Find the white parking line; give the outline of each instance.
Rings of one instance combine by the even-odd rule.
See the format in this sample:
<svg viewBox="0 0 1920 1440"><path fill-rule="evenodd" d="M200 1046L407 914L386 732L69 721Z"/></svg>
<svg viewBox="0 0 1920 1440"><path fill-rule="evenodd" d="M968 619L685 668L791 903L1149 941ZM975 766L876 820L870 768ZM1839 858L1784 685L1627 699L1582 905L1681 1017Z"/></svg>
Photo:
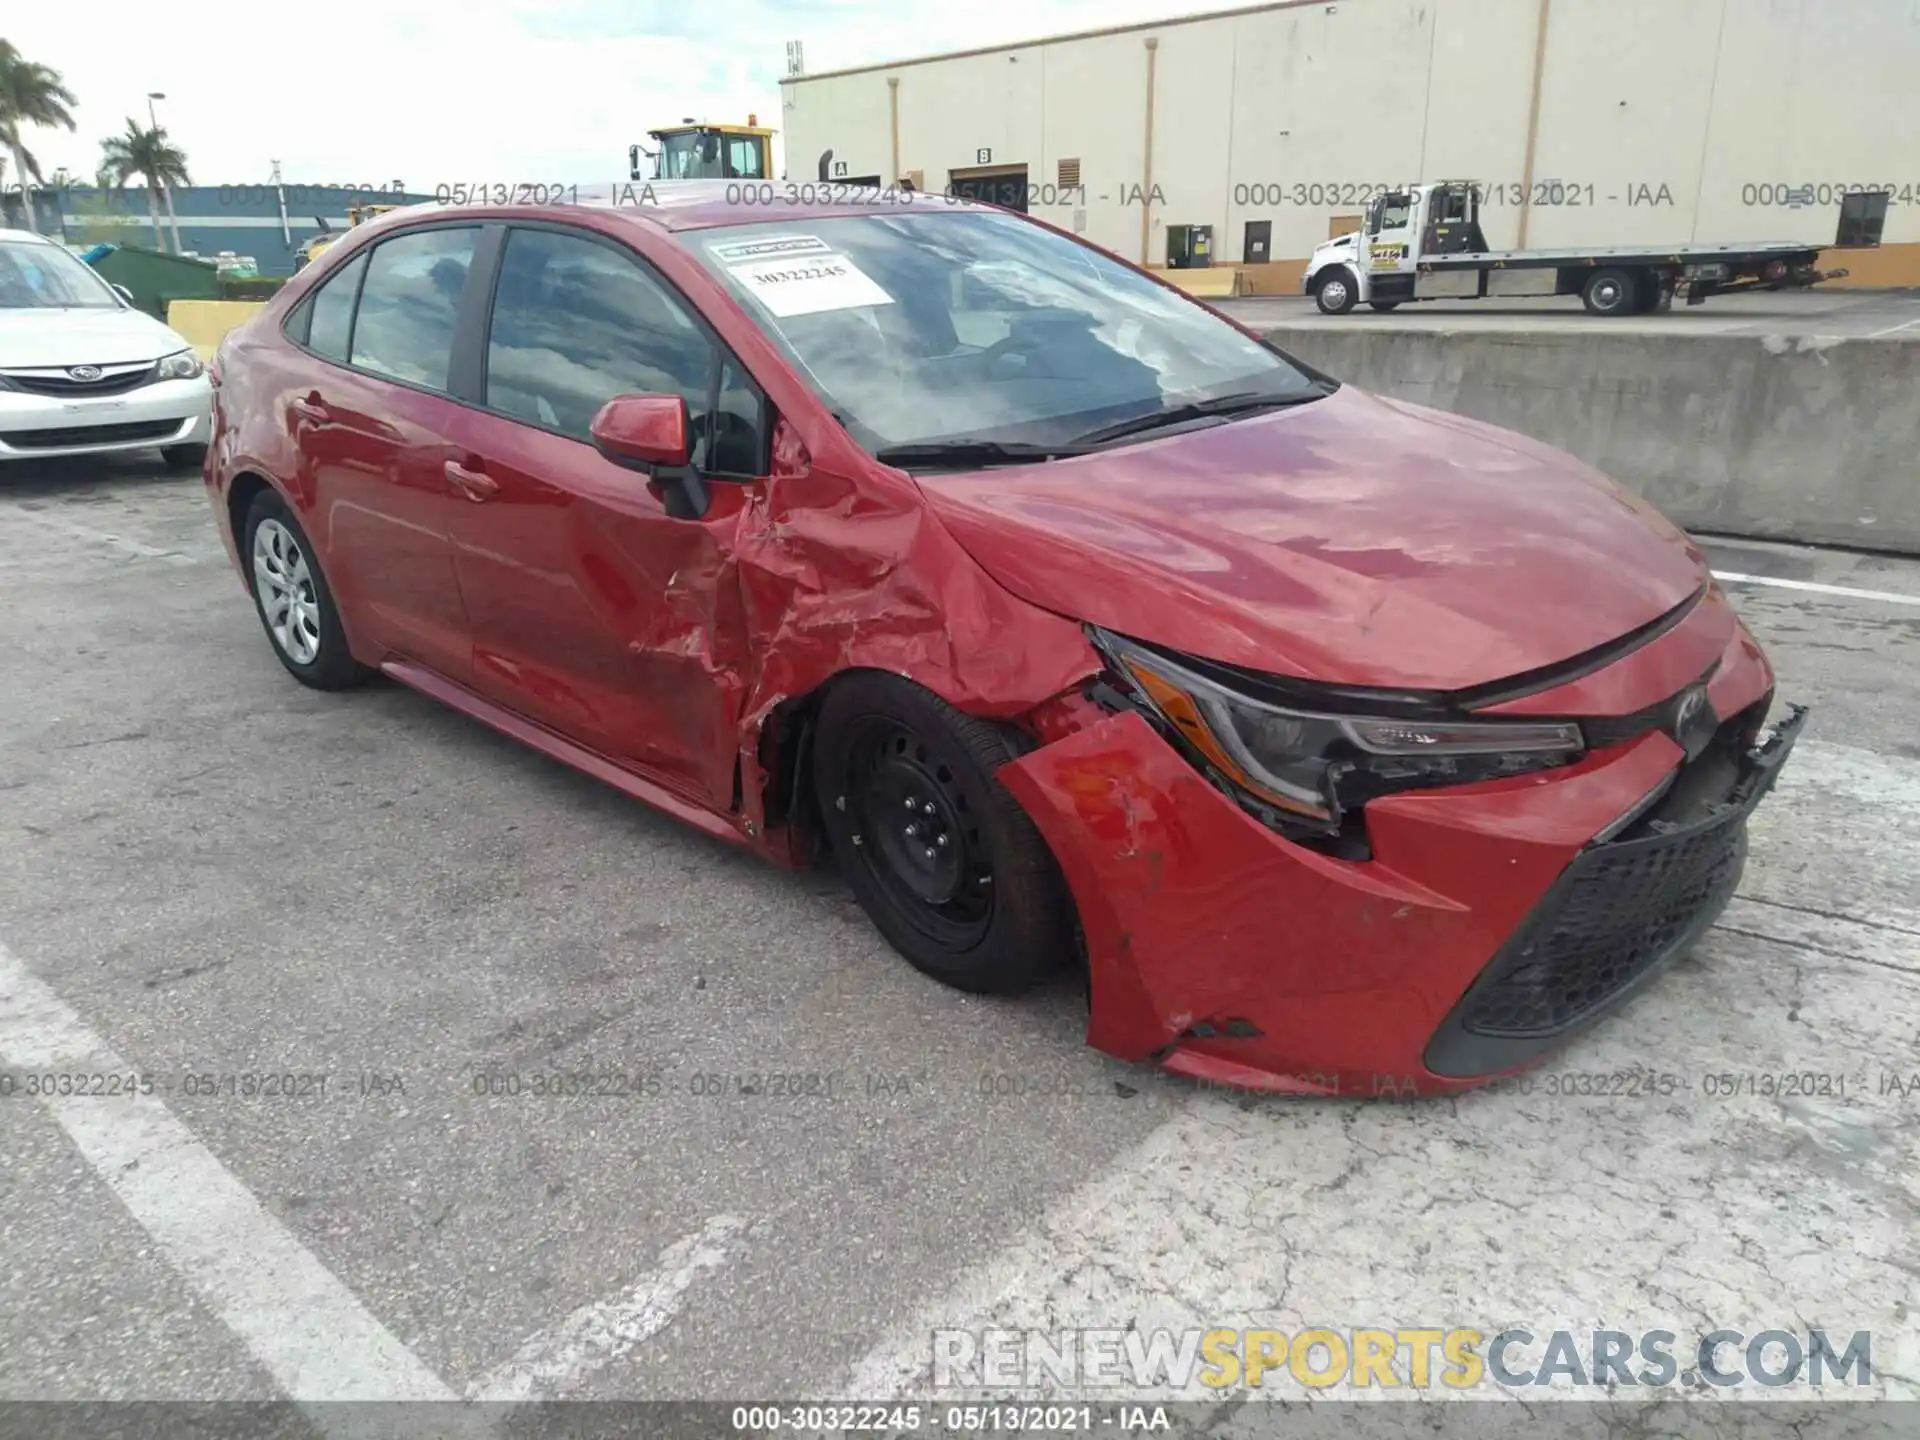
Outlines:
<svg viewBox="0 0 1920 1440"><path fill-rule="evenodd" d="M1715 578L1726 583L1771 587L1823 594L1846 598L1910 605L1920 605L1920 596L1888 591L1873 590L1715 570Z"/></svg>
<svg viewBox="0 0 1920 1440"><path fill-rule="evenodd" d="M1866 338L1873 339L1882 338L1902 332L1920 325L1920 317L1870 333Z"/></svg>
<svg viewBox="0 0 1920 1440"><path fill-rule="evenodd" d="M673 1319L698 1272L717 1268L728 1260L729 1249L744 1227L742 1220L721 1215L662 1252L657 1269L619 1295L578 1309L552 1330L530 1338L509 1361L469 1388L470 1400L513 1403L556 1396L571 1383L620 1358L664 1328Z"/></svg>
<svg viewBox="0 0 1920 1440"><path fill-rule="evenodd" d="M43 1100L83 1158L291 1399L305 1405L337 1401L450 1400L459 1398L352 1296L346 1286L292 1236L155 1095L55 1094ZM127 1074L133 1070L43 982L0 943L0 1063L38 1073ZM315 1408L308 1412L322 1432L359 1429L350 1413Z"/></svg>

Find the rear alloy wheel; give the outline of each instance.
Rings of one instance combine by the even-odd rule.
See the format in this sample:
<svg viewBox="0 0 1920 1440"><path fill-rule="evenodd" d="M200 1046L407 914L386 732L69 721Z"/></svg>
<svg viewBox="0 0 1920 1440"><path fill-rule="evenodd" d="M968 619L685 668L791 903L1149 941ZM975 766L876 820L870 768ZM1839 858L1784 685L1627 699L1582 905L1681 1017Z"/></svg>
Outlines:
<svg viewBox="0 0 1920 1440"><path fill-rule="evenodd" d="M1625 269L1612 267L1596 271L1586 282L1582 291L1583 303L1590 314L1607 317L1631 313L1636 305L1639 287L1633 274Z"/></svg>
<svg viewBox="0 0 1920 1440"><path fill-rule="evenodd" d="M1013 737L998 727L955 710L927 691L899 677L874 672L848 676L829 691L816 724L812 763L825 829L850 887L882 935L915 967L948 985L977 993L1017 992L1072 955L1071 903L1050 851L1024 811L994 778L994 771L1017 754Z"/></svg>
<svg viewBox="0 0 1920 1440"><path fill-rule="evenodd" d="M277 492L264 489L252 502L244 529L243 548L250 587L263 625L282 664L302 683L323 690L346 689L361 682L371 673L350 655L335 603L308 540L293 513Z"/></svg>
<svg viewBox="0 0 1920 1440"><path fill-rule="evenodd" d="M1316 303L1321 312L1330 315L1343 315L1352 311L1357 303L1357 282L1352 272L1344 267L1335 267L1321 279L1315 290Z"/></svg>

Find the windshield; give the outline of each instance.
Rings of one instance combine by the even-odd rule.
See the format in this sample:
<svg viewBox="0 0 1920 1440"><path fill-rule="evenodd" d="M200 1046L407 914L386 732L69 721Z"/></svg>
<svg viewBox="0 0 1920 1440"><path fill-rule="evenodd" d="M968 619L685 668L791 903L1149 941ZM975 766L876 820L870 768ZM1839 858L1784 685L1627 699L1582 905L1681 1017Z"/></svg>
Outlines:
<svg viewBox="0 0 1920 1440"><path fill-rule="evenodd" d="M59 245L24 241L0 241L0 309L58 308L118 308L119 300L97 273Z"/></svg>
<svg viewBox="0 0 1920 1440"><path fill-rule="evenodd" d="M1106 425L1213 398L1257 396L1283 402L1316 398L1330 387L1216 315L1085 245L1015 216L950 210L799 221L684 232L677 236L730 288L857 440L871 449L958 439L1066 445Z"/></svg>

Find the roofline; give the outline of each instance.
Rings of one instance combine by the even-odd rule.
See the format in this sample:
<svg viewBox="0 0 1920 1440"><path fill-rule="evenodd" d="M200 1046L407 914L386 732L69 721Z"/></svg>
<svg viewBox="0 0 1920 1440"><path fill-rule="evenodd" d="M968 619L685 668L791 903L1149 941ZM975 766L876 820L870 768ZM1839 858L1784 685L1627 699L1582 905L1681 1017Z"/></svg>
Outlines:
<svg viewBox="0 0 1920 1440"><path fill-rule="evenodd" d="M1095 28L983 46L780 78L782 88L819 80L912 67L957 59L1004 53L1088 39L1162 29L1258 14L1327 4L1329 0L1268 0L1262 3L1172 17L1166 19Z"/></svg>
<svg viewBox="0 0 1920 1440"><path fill-rule="evenodd" d="M756 125L735 124L726 122L685 122L651 129L646 133L656 137L699 130L709 130L732 134L747 134L763 136L770 136L776 133L776 128Z"/></svg>

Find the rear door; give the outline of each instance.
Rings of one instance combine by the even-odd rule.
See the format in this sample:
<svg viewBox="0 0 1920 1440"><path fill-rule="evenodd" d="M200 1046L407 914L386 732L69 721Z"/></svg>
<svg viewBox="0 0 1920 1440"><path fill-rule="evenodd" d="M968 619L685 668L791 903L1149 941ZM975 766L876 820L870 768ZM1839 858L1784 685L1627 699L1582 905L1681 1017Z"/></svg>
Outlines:
<svg viewBox="0 0 1920 1440"><path fill-rule="evenodd" d="M749 669L739 585L732 564L734 533L750 491L765 472L766 405L744 371L683 299L630 249L604 236L559 225L522 224L502 234L479 388L456 426L461 463L485 478L485 495L460 506L453 528L453 551L473 630L475 688L496 702L720 811L733 807L736 720ZM605 460L590 442L590 421L607 400L622 393L673 393L685 398L693 425L695 463L712 479L710 512L701 520L672 519L645 477Z"/></svg>
<svg viewBox="0 0 1920 1440"><path fill-rule="evenodd" d="M296 436L314 536L354 633L366 646L396 653L464 683L471 671L471 640L447 534L459 502L444 467L453 454L443 434L460 406L449 398L456 325L480 228L472 224L407 230L382 241L323 283L307 308L304 331L288 334L322 362L285 399L290 431Z"/></svg>

